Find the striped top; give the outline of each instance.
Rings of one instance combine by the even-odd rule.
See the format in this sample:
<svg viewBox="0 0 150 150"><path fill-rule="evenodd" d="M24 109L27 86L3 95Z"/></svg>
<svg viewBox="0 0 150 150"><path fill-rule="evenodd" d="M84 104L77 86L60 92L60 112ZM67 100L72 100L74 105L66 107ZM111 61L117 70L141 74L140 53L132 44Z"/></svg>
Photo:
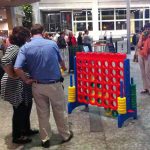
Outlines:
<svg viewBox="0 0 150 150"><path fill-rule="evenodd" d="M24 83L24 82L19 79L13 79L9 77L7 73L6 72L1 80L1 98L9 102L15 107L19 106L19 104L23 102L24 100L26 105L30 102L32 101L32 92L31 85L28 85ZM15 62L19 49L19 47L15 45L12 45L8 47L4 56L3 55L1 62L3 67L4 66L12 64L11 65L13 66Z"/></svg>

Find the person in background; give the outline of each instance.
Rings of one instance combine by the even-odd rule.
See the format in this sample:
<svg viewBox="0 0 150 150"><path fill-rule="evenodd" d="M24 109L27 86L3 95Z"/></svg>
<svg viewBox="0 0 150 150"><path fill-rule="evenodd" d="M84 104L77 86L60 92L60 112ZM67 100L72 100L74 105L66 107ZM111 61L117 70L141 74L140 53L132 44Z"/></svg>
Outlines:
<svg viewBox="0 0 150 150"><path fill-rule="evenodd" d="M68 46L73 46L73 47L77 45L77 42L75 37L72 32L69 32L68 41L67 40Z"/></svg>
<svg viewBox="0 0 150 150"><path fill-rule="evenodd" d="M109 41L112 45L113 43L113 41L112 32L110 32L110 36Z"/></svg>
<svg viewBox="0 0 150 150"><path fill-rule="evenodd" d="M23 27L19 26L16 27L14 27L12 33L9 38L9 41L11 45L7 47L5 55L2 58L2 66L5 72L5 73L1 81L1 98L11 103L13 107L12 129L12 142L14 143L21 144L25 144L31 142L31 139L27 137L38 133L38 130L31 130L30 123L30 116L32 105L32 91L31 86L24 83L15 73L13 67L20 47L24 45L26 41L30 39L30 34L29 30Z"/></svg>
<svg viewBox="0 0 150 150"><path fill-rule="evenodd" d="M16 60L15 66L15 71L18 76L26 83L28 84L32 84L32 89L35 102L38 116L40 132L40 135L42 143L42 147L47 148L50 146L50 139L52 134L50 125L49 121L50 113L50 104L52 107L52 109L55 121L59 132L63 139L61 143L69 141L73 136L73 132L69 130L68 119L66 109L65 97L63 89L61 82L61 75L59 63L64 71L66 68L63 60L60 54L60 51L57 45L54 41L45 39L42 36L42 35L44 28L39 24L35 24L31 29L32 38L31 42L27 43L22 47L21 47ZM31 78L28 78L24 72L22 67L26 64L27 64L27 68L29 71Z"/></svg>
<svg viewBox="0 0 150 150"><path fill-rule="evenodd" d="M141 76L143 81L143 88L144 88L141 92L141 94L145 94L146 93L150 94L150 66L149 68L150 64L150 23L149 23L144 26L144 30L141 34L139 38L138 45L138 60L141 72Z"/></svg>
<svg viewBox="0 0 150 150"><path fill-rule="evenodd" d="M132 39L132 43L134 47L135 50L139 39L138 32L137 30L133 35Z"/></svg>
<svg viewBox="0 0 150 150"><path fill-rule="evenodd" d="M105 31L103 38L104 36L104 42L106 45L107 41L107 31Z"/></svg>
<svg viewBox="0 0 150 150"><path fill-rule="evenodd" d="M82 46L83 45L82 32L79 32L78 38L77 39L78 45Z"/></svg>
<svg viewBox="0 0 150 150"><path fill-rule="evenodd" d="M67 46L64 36L65 38L65 32L60 32L60 36L58 37L57 44L61 52L62 58L64 60L66 60L66 57L65 59L66 55L66 46Z"/></svg>
<svg viewBox="0 0 150 150"><path fill-rule="evenodd" d="M92 39L89 35L89 31L86 29L84 32L83 40L83 44L84 46L88 46L90 52L92 52L92 48L91 43L92 45Z"/></svg>
<svg viewBox="0 0 150 150"><path fill-rule="evenodd" d="M67 44L68 42L69 56L69 73L74 70L74 57L76 53L77 48L76 50L77 46L76 48L77 45L77 42L75 37L71 31L69 33Z"/></svg>
<svg viewBox="0 0 150 150"><path fill-rule="evenodd" d="M65 38L65 33L64 32L60 32L60 35L57 40L57 44L60 50L61 49L66 49L66 42L64 36Z"/></svg>

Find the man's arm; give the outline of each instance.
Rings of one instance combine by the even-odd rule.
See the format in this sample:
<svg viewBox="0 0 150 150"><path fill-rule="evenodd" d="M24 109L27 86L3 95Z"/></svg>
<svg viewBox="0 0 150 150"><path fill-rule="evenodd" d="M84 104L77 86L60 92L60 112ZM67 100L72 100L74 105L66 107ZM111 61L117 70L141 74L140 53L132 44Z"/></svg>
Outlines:
<svg viewBox="0 0 150 150"><path fill-rule="evenodd" d="M19 77L27 84L31 84L36 81L32 79L27 76L26 75L22 68L14 68L14 70L18 77Z"/></svg>
<svg viewBox="0 0 150 150"><path fill-rule="evenodd" d="M27 76L26 75L22 68L24 65L26 61L25 50L26 52L25 46L23 46L20 50L17 56L17 58L14 66L14 70L18 77L19 77L27 84L31 84L35 81Z"/></svg>
<svg viewBox="0 0 150 150"><path fill-rule="evenodd" d="M63 59L60 63L61 69L63 69L65 71L68 69L66 67Z"/></svg>

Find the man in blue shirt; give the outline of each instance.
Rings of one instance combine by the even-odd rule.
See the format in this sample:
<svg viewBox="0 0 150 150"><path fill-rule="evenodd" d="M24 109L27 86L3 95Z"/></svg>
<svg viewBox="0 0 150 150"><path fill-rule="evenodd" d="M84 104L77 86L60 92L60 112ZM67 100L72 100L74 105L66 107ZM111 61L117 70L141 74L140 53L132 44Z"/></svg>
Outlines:
<svg viewBox="0 0 150 150"><path fill-rule="evenodd" d="M40 131L40 135L42 142L42 146L46 148L50 146L50 144L51 130L49 121L50 113L50 104L51 104L54 116L58 130L63 139L63 143L68 141L73 137L73 133L69 130L68 121L66 110L65 98L63 89L60 81L61 75L59 64L63 70L67 70L66 69L64 62L61 57L59 49L56 43L50 40L44 39L42 36L43 31L43 27L38 24L36 24L32 27L31 32L32 36L33 36L30 42L25 44L20 50L17 57L15 65L15 71L18 76L26 83L28 84L32 84L32 89L35 102L37 110ZM25 74L23 70L25 68L26 68L30 74L31 78L28 78Z"/></svg>

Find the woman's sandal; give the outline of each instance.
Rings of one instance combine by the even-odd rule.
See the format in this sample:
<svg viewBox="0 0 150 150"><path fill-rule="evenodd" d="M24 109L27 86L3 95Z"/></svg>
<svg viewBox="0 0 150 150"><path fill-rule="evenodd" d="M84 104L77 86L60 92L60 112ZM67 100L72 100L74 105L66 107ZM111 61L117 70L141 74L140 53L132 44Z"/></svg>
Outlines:
<svg viewBox="0 0 150 150"><path fill-rule="evenodd" d="M149 90L145 89L143 90L139 93L144 94L149 93Z"/></svg>

